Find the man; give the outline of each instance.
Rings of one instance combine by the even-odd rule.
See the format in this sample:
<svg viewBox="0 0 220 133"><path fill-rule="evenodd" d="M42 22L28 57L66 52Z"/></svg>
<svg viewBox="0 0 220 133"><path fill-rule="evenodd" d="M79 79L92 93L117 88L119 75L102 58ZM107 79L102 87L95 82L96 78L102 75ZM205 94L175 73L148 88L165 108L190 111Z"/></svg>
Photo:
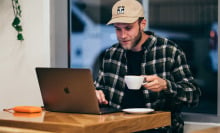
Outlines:
<svg viewBox="0 0 220 133"><path fill-rule="evenodd" d="M107 23L114 25L116 32L117 38L119 42L106 50L101 64L98 76L95 82L97 98L100 104L107 104L118 109L129 108L152 108L156 110L170 111L172 115L172 125L170 128L166 127L159 129L153 130L158 133L165 132L182 133L184 123L181 116L181 109L184 104L190 106L197 105L200 94L200 90L195 83L186 60L184 52L173 42L167 39L158 37L151 32L143 32L146 25L146 21L144 18L144 11L142 6L137 0L120 0L115 3L112 9L112 19ZM147 83L143 85L141 89L137 91L133 91L128 89L125 83L124 78L125 75L140 75L144 76Z"/></svg>

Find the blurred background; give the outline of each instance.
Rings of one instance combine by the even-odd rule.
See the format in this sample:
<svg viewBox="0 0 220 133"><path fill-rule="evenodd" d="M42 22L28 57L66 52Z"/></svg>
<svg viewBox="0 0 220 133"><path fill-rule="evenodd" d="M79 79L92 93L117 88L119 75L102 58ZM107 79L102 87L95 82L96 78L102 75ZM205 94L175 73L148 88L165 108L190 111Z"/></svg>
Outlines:
<svg viewBox="0 0 220 133"><path fill-rule="evenodd" d="M174 41L185 51L189 65L190 65L192 72L197 82L201 88L202 92L201 102L197 108L190 109L184 109L184 112L190 112L210 114L217 114L217 86L218 50L218 21L218 0L142 0L138 0L144 5L146 17L148 22L147 30L153 31L158 35ZM112 5L118 0L104 0L106 1L98 0L69 0L69 29L70 33L69 60L69 67L74 68L89 68L92 70L94 79L96 78L99 59L98 57L101 55L106 48L117 42L114 29L112 26L106 26L106 23L111 19L111 11Z"/></svg>

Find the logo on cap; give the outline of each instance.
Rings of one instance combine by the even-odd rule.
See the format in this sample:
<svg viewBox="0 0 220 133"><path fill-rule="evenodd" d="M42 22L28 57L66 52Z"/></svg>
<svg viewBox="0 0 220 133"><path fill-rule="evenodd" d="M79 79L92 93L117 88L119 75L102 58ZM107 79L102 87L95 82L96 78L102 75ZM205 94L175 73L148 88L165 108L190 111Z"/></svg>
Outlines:
<svg viewBox="0 0 220 133"><path fill-rule="evenodd" d="M124 14L125 7L123 6L118 6L117 13L118 14Z"/></svg>

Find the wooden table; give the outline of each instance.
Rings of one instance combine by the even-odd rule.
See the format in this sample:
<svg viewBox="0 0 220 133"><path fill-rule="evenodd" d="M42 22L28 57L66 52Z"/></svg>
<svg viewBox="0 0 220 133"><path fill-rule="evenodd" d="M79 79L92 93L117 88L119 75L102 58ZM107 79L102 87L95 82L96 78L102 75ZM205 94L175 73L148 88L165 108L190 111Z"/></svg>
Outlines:
<svg viewBox="0 0 220 133"><path fill-rule="evenodd" d="M209 128L195 131L191 132L193 133L220 133L220 127L213 127Z"/></svg>
<svg viewBox="0 0 220 133"><path fill-rule="evenodd" d="M43 111L42 113L32 114L13 113L5 112L0 112L0 126L5 126L10 127L30 129L37 130L55 132L66 132L87 133L91 133L89 132L96 133L103 132L107 133L110 132L114 133L121 132L132 132L144 130L161 127L167 126L171 125L171 117L170 112L156 112L149 114L128 114L121 112L102 115L83 114L65 113L51 112Z"/></svg>
<svg viewBox="0 0 220 133"><path fill-rule="evenodd" d="M18 128L12 127L0 126L0 133L51 133L53 132L49 132L40 130L36 130L23 128Z"/></svg>

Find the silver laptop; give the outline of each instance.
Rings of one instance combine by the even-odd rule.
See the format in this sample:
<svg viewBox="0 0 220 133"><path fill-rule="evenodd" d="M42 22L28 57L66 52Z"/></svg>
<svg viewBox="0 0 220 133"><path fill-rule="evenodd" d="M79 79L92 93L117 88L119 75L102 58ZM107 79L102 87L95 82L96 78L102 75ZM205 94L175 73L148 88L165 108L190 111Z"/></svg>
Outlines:
<svg viewBox="0 0 220 133"><path fill-rule="evenodd" d="M88 69L83 69L61 68L42 68L37 67L36 70L38 80L44 105L44 108L48 111L60 112L75 113L101 114L109 113L118 112L119 110L109 107L100 108L98 102L95 92L95 88L93 84L93 81L91 71Z"/></svg>

